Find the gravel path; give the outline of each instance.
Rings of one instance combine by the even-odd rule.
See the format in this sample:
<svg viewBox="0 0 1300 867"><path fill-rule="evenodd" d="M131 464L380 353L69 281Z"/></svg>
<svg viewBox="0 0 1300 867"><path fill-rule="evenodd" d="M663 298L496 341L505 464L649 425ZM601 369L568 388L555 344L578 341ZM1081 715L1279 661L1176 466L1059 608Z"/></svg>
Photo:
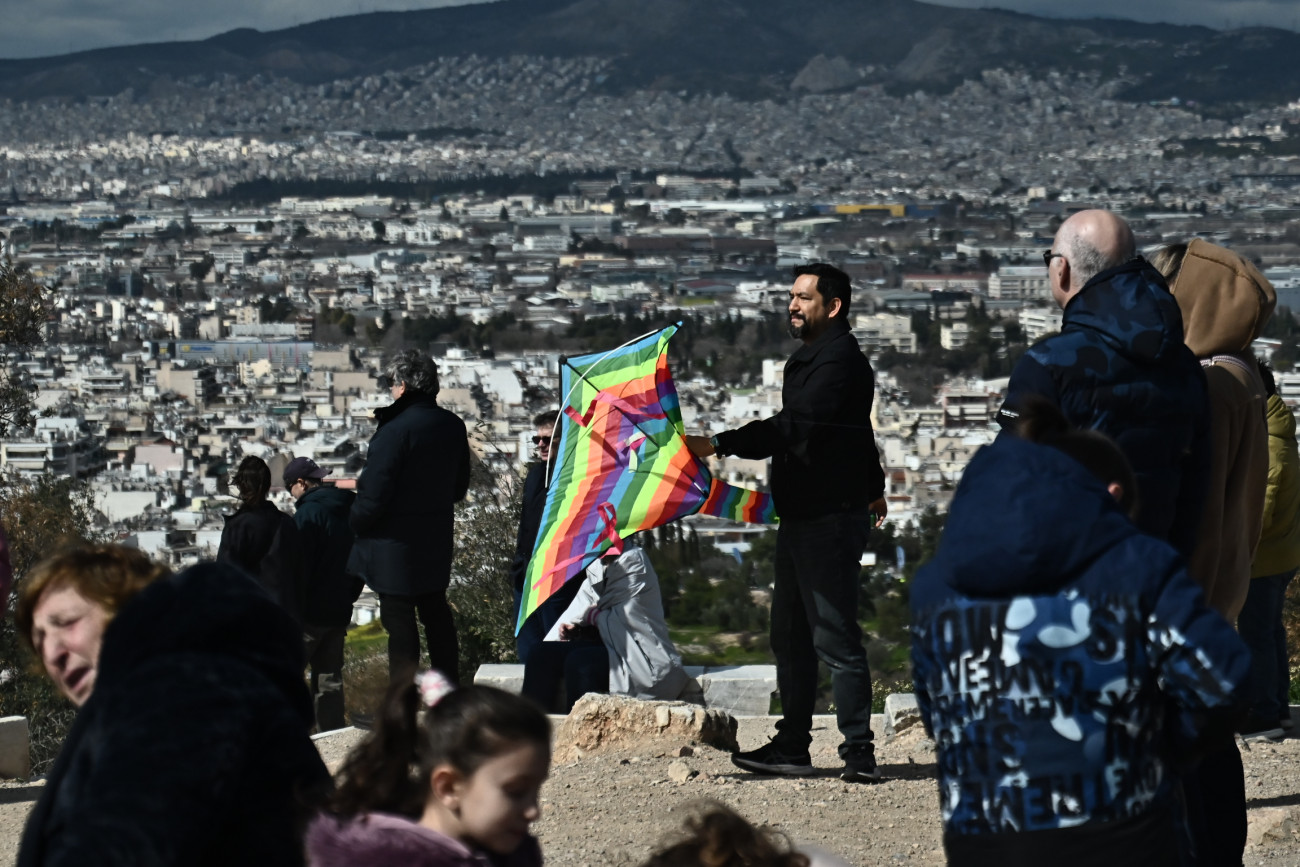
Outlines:
<svg viewBox="0 0 1300 867"><path fill-rule="evenodd" d="M887 781L869 786L843 784L836 776L838 733L831 718L818 718L814 733L813 762L825 772L805 779L764 778L737 771L724 753L704 746L681 758L674 753L684 744L664 745L669 755L624 759L596 756L555 768L543 792L543 817L535 827L549 864L600 867L637 864L659 842L676 830L701 799L725 802L752 821L769 823L798 843L828 850L856 865L943 865L933 757L929 743L918 731L878 742L878 756ZM1252 826L1275 825L1287 814L1291 823L1247 849L1246 865L1300 867L1300 738L1277 744L1256 744L1243 754ZM21 826L41 788L40 782L0 784L0 867L14 864ZM324 758L333 768L362 733L351 731L317 741ZM759 745L771 734L771 718L740 719L739 741L744 749Z"/></svg>

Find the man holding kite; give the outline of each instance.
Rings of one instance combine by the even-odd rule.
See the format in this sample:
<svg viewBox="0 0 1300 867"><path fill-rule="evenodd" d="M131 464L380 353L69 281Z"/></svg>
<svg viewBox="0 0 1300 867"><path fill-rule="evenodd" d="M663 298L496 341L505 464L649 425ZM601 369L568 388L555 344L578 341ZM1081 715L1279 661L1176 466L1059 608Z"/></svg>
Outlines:
<svg viewBox="0 0 1300 867"><path fill-rule="evenodd" d="M846 765L841 778L853 782L879 781L870 726L871 680L857 614L860 561L871 525L880 526L886 516L885 483L870 419L875 375L848 327L851 283L845 272L824 263L796 267L788 310L790 334L804 343L785 364L782 410L774 416L711 437L687 436L687 445L696 456L731 455L751 459L772 458L771 492L779 519L771 616L771 645L777 661L778 687L784 713L771 742L755 750L733 754L734 765L766 774L806 775L814 772L809 753L819 658L830 668L838 724L844 739L839 752Z"/></svg>

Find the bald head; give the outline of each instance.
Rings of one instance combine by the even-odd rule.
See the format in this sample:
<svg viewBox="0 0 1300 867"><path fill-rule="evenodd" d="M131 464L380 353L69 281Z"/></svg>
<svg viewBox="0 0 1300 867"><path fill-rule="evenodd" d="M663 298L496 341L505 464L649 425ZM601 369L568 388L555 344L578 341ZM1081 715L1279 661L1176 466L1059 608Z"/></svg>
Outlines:
<svg viewBox="0 0 1300 867"><path fill-rule="evenodd" d="M1126 262L1135 255L1136 249L1132 230L1123 219L1109 211L1093 209L1079 212L1065 221L1056 234L1054 249L1066 255L1070 270L1070 290L1077 291L1098 273Z"/></svg>

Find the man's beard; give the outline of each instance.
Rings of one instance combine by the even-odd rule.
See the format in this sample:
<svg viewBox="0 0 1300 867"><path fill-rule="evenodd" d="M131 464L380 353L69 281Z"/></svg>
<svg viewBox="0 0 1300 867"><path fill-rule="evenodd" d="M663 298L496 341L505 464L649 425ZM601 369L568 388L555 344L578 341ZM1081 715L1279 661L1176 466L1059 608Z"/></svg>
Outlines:
<svg viewBox="0 0 1300 867"><path fill-rule="evenodd" d="M795 339L803 339L808 327L805 319L798 317L797 322L793 317L788 327L788 332L791 337Z"/></svg>

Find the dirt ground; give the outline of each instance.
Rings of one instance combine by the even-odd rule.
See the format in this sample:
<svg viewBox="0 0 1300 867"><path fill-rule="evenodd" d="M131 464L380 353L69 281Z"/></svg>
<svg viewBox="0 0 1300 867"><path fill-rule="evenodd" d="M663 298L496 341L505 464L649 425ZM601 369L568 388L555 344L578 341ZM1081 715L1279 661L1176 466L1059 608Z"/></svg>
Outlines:
<svg viewBox="0 0 1300 867"><path fill-rule="evenodd" d="M918 731L879 741L878 755L886 781L870 786L844 784L835 776L837 735L832 718L817 718L812 761L825 772L805 779L762 778L737 771L723 752L700 746L691 756L591 757L555 768L543 791L543 817L535 826L548 864L599 867L637 864L704 799L726 803L751 820L766 823L786 833L796 844L821 848L857 865L943 865L933 754L929 743ZM1256 830L1291 816L1272 837L1248 846L1245 864L1272 867L1300 867L1300 738L1276 744L1253 744L1243 755L1251 821ZM0 866L13 865L23 821L41 790L41 782L0 784ZM771 718L740 719L739 740L743 750L759 745L771 734ZM333 768L362 733L352 731L318 741L323 757Z"/></svg>

